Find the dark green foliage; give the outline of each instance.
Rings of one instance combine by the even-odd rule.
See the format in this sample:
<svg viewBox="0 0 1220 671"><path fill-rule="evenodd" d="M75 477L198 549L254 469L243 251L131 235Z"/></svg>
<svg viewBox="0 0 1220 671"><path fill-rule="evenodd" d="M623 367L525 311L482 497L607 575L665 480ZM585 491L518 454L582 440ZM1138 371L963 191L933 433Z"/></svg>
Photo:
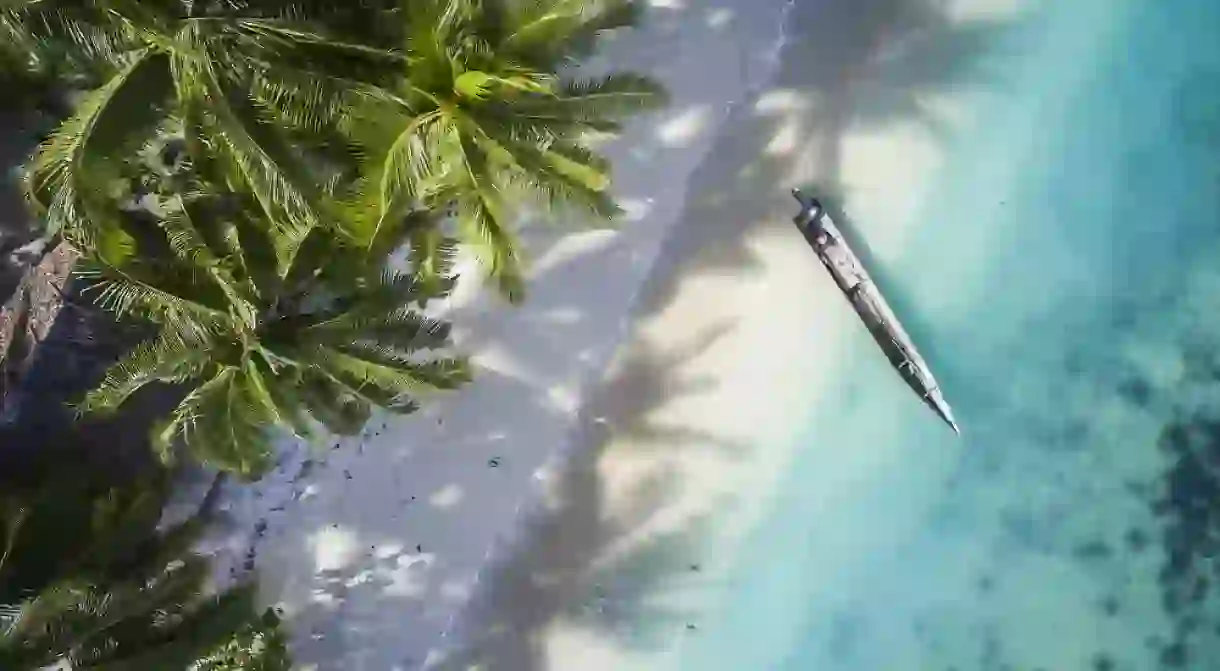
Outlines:
<svg viewBox="0 0 1220 671"><path fill-rule="evenodd" d="M281 628L281 621L273 610L268 609L261 616L253 618L228 641L198 661L194 671L287 671L292 667L287 647L286 637Z"/></svg>
<svg viewBox="0 0 1220 671"><path fill-rule="evenodd" d="M65 62L85 91L74 113L38 151L29 174L28 195L51 235L62 230L85 247L93 246L96 236L116 226L117 204L111 197L119 168L137 149L171 125L186 135L190 144L206 143L222 166L226 182L252 195L268 220L305 228L320 221L318 183L299 167L306 161L309 147L290 143L285 131L297 127L323 129L343 107L344 98L360 86L350 78L363 72L375 73L388 54L329 35L322 22L294 12L292 4L273 2L188 2L184 0L11 0L0 7L0 32L43 63Z"/></svg>
<svg viewBox="0 0 1220 671"><path fill-rule="evenodd" d="M175 384L188 391L183 401L153 436L155 447L167 461L181 444L205 463L247 477L258 477L271 461L277 426L308 438L322 427L339 434L358 433L375 407L406 414L418 408L418 398L435 390L455 388L469 377L465 360L445 355L450 326L419 313L418 303L445 294L453 284L443 267L440 284L430 284L414 274L391 270L389 259L415 227L429 225L424 214L407 217L386 229L370 248L356 247L332 228L313 226L299 243L284 243L294 232L260 227L258 205L214 184L194 183L190 192L167 203L164 215L154 221L138 220L108 238L81 263L80 273L93 283L85 292L120 318L145 318L157 324L161 333L118 362L83 403L83 411L110 411L148 383Z"/></svg>
<svg viewBox="0 0 1220 671"><path fill-rule="evenodd" d="M423 317L417 309L449 291L456 240L441 232L442 221L453 219L459 240L474 246L510 299L523 295L523 275L511 221L524 212L579 210L602 220L619 211L608 193L609 163L588 148L589 134L615 132L620 118L663 102L661 87L643 76L622 74L576 81L558 75L603 32L632 24L639 12L630 0L369 0L348 4L278 0L12 0L0 12L0 29L43 60L59 54L91 85L68 118L37 152L28 173L28 195L50 234L61 233L85 254L80 269L98 303L123 319L152 321L162 332L118 363L82 408L111 411L150 382L175 385L186 397L154 436L164 459L183 443L204 462L249 478L261 474L271 459L275 426L307 437L320 425L335 433L358 432L375 407L410 413L422 392L452 388L467 378L465 361L431 353L447 344L448 325ZM391 271L391 256L404 249L407 268Z"/></svg>
<svg viewBox="0 0 1220 671"><path fill-rule="evenodd" d="M382 226L412 207L423 206L455 213L461 242L474 247L509 299L520 299L524 289L519 251L512 229L512 220L527 210L562 214L575 210L600 220L612 218L619 210L607 192L610 180L608 162L589 149L590 134L613 133L623 117L664 104L665 97L660 85L641 75L615 74L587 81L560 76L572 57L586 52L599 33L633 24L639 13L631 0L533 0L529 1L419 0L403 4L402 67L396 79L361 98L347 121L350 133L367 153L365 174L355 202L345 218L352 236L359 241L374 238Z"/></svg>
<svg viewBox="0 0 1220 671"><path fill-rule="evenodd" d="M7 486L0 502L0 667L8 671L31 671L65 661L77 669L109 669L161 671L185 670L201 656L230 640L252 618L253 590L244 585L219 595L207 595L205 588L208 572L206 560L192 550L211 517L215 487L196 513L183 522L159 530L158 526L171 484L166 473L159 472L124 485L102 484L85 474L67 469L33 486Z"/></svg>

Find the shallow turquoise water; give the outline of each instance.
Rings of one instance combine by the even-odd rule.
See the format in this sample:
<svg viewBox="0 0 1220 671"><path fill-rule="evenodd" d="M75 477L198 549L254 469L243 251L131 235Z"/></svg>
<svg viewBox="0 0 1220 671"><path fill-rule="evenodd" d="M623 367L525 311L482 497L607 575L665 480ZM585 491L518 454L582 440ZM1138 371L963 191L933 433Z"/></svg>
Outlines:
<svg viewBox="0 0 1220 671"><path fill-rule="evenodd" d="M1201 0L1080 0L1047 4L995 49L1008 75L1007 90L988 104L983 123L953 140L942 172L932 177L917 232L883 276L904 278L892 297L943 383L967 434L956 442L894 377L864 337L851 353L839 387L811 413L787 481L770 495L773 512L752 535L750 561L734 570L725 609L705 623L683 652L682 668L720 670L974 670L1220 668L1220 601L1213 596L1220 569L1220 456L1220 3ZM877 467L867 480L830 499L816 484L835 478L835 459L872 460Z"/></svg>

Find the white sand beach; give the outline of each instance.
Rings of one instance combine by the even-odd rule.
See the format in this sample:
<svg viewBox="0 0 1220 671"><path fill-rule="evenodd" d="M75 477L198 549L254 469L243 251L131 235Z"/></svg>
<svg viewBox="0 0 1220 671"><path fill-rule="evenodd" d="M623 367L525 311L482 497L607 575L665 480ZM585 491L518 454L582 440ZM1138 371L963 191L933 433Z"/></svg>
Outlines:
<svg viewBox="0 0 1220 671"><path fill-rule="evenodd" d="M953 22L989 23L1011 17L1014 2L951 3L946 14L926 14L928 4L895 0L860 3L798 1L792 6L780 68L746 105L740 105L689 182L680 224L669 239L638 304L634 332L586 408L576 446L541 512L467 614L459 653L440 668L534 670L675 668L684 643L706 617L728 607L730 568L750 555L743 539L761 515L777 508L777 487L823 393L843 384L840 373L849 357L864 356L886 366L868 345L854 314L789 222L797 207L787 190L798 185L821 195L845 221L869 223L856 232L880 263L898 254L916 220L912 215L946 147L931 131L934 122L950 130L971 124L976 103L966 89L957 94L884 80L885 58L903 58L902 48L887 54L883 40L935 40ZM884 466L897 456L886 449L851 450L851 446L826 445L837 451L809 481L828 513L841 503L857 503L894 474ZM820 559L829 568L841 567L889 541L857 532L859 515L824 515L823 537L834 541L834 554ZM861 417L860 446L883 448L897 425ZM901 404L918 405L897 385L878 392ZM741 645L782 654L790 642L775 640ZM876 104L875 120L838 106ZM929 470L953 453L929 453ZM932 73L951 84L954 72ZM931 419L929 432L943 430Z"/></svg>
<svg viewBox="0 0 1220 671"><path fill-rule="evenodd" d="M630 215L616 231L531 230L532 290L525 307L512 309L468 283L448 308L479 368L476 383L413 417L375 421L363 438L294 454L259 487L230 497L233 515L255 532L231 539L233 551L243 555L249 541L267 602L281 604L294 626L295 652L306 668L362 670L433 668L521 671L665 668L697 623L728 592L719 579L747 551L740 542L760 514L773 507L770 484L784 475L798 433L846 358L862 351L847 344L861 334L855 318L791 225L793 185L813 189L847 222L869 222L858 233L873 257L884 261L901 249L929 175L945 151L942 134L973 122L974 94L951 86L954 72L910 73L891 79L875 75L909 43L934 39L947 24L1001 20L1015 11L1016 0L960 0L935 13L916 0L654 0L645 26L610 39L593 67L648 71L670 87L674 106L656 118L637 120L607 151L616 166L616 190ZM822 487L827 508L874 475L884 451L863 451L834 460L810 487Z"/></svg>

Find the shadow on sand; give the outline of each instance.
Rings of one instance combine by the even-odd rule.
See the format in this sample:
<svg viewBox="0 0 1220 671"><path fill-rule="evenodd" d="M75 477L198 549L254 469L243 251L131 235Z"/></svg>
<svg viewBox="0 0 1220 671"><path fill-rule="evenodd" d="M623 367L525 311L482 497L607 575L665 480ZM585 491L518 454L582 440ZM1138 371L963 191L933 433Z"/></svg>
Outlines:
<svg viewBox="0 0 1220 671"><path fill-rule="evenodd" d="M754 273L758 263L747 243L749 234L761 227L786 226L796 207L787 192L798 173L828 204L864 257L870 254L861 231L842 206L852 189L840 180L843 136L862 127L916 122L934 138L947 141L948 130L925 97L935 91L995 84L989 57L1010 25L991 20L953 21L937 0L864 0L860 2L798 2L790 19L790 40L782 54L780 71L769 89L735 109L726 130L692 176L681 222L667 240L635 310L643 319L664 309L675 297L684 278L693 274L738 277ZM724 331L693 335L691 352L637 353L610 377L587 407L572 438L575 449L555 486L553 498L531 516L507 555L483 573L482 588L465 612L465 644L433 668L532 671L566 668L547 658L545 634L558 625L590 630L632 651L662 648L686 632L693 614L670 597L707 587L699 574L699 559L717 519L698 515L671 527L667 533L647 534L642 530L681 486L672 472L659 471L637 481L628 513L612 518L601 506L605 484L597 473L612 437L615 451L641 444L660 452L673 442L688 443L697 427L647 426L648 412L687 390L705 391L717 384L712 379L674 383L668 370L705 348ZM747 445L714 445L716 458L743 458L752 448ZM615 405L622 413L608 418L598 414ZM634 545L623 539L644 537Z"/></svg>
<svg viewBox="0 0 1220 671"><path fill-rule="evenodd" d="M714 331L697 338L677 356L659 357L648 353L624 364L604 389L632 392L632 403L609 416L581 415L569 441L579 449L569 457L540 511L526 518L519 542L512 545L503 560L486 567L482 583L488 587L467 606L467 628L476 632L467 647L432 667L449 671L473 668L530 670L548 668L541 633L561 622L570 629L591 631L629 648L654 649L685 631L695 614L680 603L681 592L700 588L703 581L698 560L715 520L709 515L696 515L667 525L659 512L674 500L682 485L673 468L653 468L619 496L629 503L612 513L605 511L606 489L599 469L612 435L628 436L627 445L637 448L657 439L655 449L664 449L668 435L679 433L683 442L702 442L722 455L741 447L719 445L715 436L702 436L696 427L655 427L636 413L638 408L651 407L706 385L708 381L677 382L665 379L671 368L652 365L662 358L677 362L699 355L722 334ZM588 408L606 407L606 398L593 398ZM721 510L732 504L728 500L718 503Z"/></svg>
<svg viewBox="0 0 1220 671"><path fill-rule="evenodd" d="M510 548L502 569L485 568L481 583L493 591L476 595L469 607L497 618L509 602L515 605L511 620L490 627L480 640L495 650L473 649L449 660L443 668L464 668L480 659L496 668L535 668L522 663L539 655L528 632L560 614L600 630L611 631L631 645L646 645L684 622L686 613L655 601L659 585L675 574L697 578L689 567L711 520L685 520L677 527L636 538L641 529L656 522L655 513L671 501L681 483L672 471L654 468L623 497L631 503L611 517L606 513L599 461L609 433L629 437L631 450L661 452L677 441L725 459L738 459L747 447L691 426L670 424L647 416L648 409L706 389L715 383L682 370L732 330L732 324L718 324L671 351L642 350L618 363L608 390L630 390L626 397L592 399L585 406L601 414L581 413L567 436L548 437L543 426L573 426L573 419L538 393L530 379L532 371L545 368L552 349L545 344L558 330L589 328L579 316L555 324L545 318L551 311L533 314L513 325L512 365L505 370L482 369L462 404L478 412L450 414L445 426L436 427L453 462L430 461L426 467L437 471L432 490L371 481L375 475L352 468L347 481L326 476L317 487L324 502L310 509L326 517L313 518L317 531L359 539L351 545L378 558L358 561L366 570L322 569L310 579L311 601L290 613L299 637L298 654L321 668L381 669L391 662L413 669L424 657L387 659L378 646L402 624L377 614L428 599L446 600L464 572L449 561L469 539L495 538L513 523L526 526L527 543ZM577 449L546 478L544 511L520 518L498 493L497 477L531 478L519 469L547 459L536 451L558 443ZM362 488L399 492L394 514L346 517L341 504L325 502L328 497L352 501ZM387 428L378 421L363 442L381 454L383 474L392 481L395 459L414 464L411 446L374 443ZM587 272L599 259L582 255L540 274L538 286L563 286L565 274ZM336 443L336 449L311 461L314 471L345 471L353 452L367 447ZM260 564L271 565L286 559L278 553L309 551L307 538L295 543L258 548ZM271 594L298 592L303 585L275 584L269 575L266 589ZM538 293L533 300L560 308L557 298ZM451 510L437 490L461 497ZM313 633L341 631L342 643ZM476 517L453 518L464 510L483 511ZM665 620L668 627L637 626ZM605 371L596 369L589 376L603 379ZM396 538L395 548L377 542ZM513 574L501 580L499 570Z"/></svg>

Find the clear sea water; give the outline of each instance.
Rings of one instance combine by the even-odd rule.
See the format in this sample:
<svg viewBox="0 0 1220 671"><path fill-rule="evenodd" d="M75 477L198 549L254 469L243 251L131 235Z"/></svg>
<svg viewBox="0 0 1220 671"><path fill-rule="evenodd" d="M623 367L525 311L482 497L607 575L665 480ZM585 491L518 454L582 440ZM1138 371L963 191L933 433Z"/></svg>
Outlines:
<svg viewBox="0 0 1220 671"><path fill-rule="evenodd" d="M773 500L772 512L751 536L751 560L732 572L730 608L700 625L700 635L684 648L682 667L710 671L925 671L1220 669L1220 303L1220 3L1213 0L1074 0L1043 3L995 49L1008 80L970 131L954 139L920 206L908 214L921 223L883 275L903 278L890 297L943 384L966 433L956 440L898 382L864 338L845 365L842 384L810 413L799 456ZM818 485L855 470L836 466L835 459L867 464L869 477L828 490Z"/></svg>

